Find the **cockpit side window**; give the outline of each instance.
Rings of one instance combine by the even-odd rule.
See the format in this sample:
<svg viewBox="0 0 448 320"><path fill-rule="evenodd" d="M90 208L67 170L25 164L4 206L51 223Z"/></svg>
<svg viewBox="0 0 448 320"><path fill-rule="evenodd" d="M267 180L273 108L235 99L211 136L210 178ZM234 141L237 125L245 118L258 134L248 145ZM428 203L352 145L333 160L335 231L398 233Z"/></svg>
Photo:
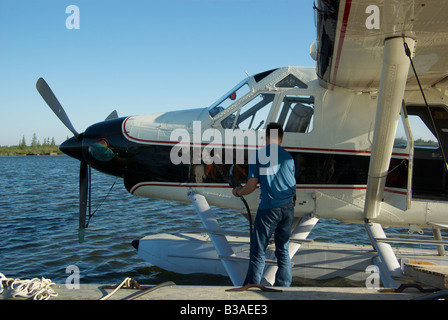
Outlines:
<svg viewBox="0 0 448 320"><path fill-rule="evenodd" d="M311 132L313 128L314 110L314 97L310 96L292 95L286 95L283 100L282 106L278 117L277 122L283 125L284 131L285 132L307 133Z"/></svg>
<svg viewBox="0 0 448 320"><path fill-rule="evenodd" d="M256 97L250 101L240 109L221 121L221 124L224 129L258 130L263 128L268 116L271 109L275 94L261 94Z"/></svg>

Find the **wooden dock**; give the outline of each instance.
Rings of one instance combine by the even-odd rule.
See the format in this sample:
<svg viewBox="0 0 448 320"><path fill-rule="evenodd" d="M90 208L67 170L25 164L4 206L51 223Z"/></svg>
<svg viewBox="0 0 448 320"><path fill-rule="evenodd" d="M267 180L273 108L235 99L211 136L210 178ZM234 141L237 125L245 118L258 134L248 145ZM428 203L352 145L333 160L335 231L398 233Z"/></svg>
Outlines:
<svg viewBox="0 0 448 320"><path fill-rule="evenodd" d="M443 290L448 289L448 265L437 265L437 264L419 261L410 261L404 265L404 273L412 277L415 281L431 287L437 288Z"/></svg>
<svg viewBox="0 0 448 320"><path fill-rule="evenodd" d="M426 295L414 289L405 290L407 292L393 293L384 292L380 289L372 289L353 287L300 287L278 288L278 290L264 291L254 287L244 291L236 291L234 287L212 286L179 286L171 283L154 286L148 286L138 289L131 289L121 288L115 291L112 287L108 286L90 284L82 285L77 289L68 289L65 284L55 284L52 288L57 295L48 300L159 300L184 301L188 300L231 301L255 301L268 300L272 301L279 300L411 300L420 298ZM19 297L13 298L8 290L0 295L0 300L26 300Z"/></svg>

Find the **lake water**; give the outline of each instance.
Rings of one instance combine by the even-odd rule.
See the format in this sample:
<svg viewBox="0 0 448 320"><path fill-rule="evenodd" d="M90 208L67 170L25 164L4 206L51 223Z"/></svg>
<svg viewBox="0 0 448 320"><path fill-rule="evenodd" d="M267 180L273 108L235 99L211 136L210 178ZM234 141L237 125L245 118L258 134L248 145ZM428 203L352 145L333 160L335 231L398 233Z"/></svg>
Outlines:
<svg viewBox="0 0 448 320"><path fill-rule="evenodd" d="M92 170L92 211L96 209L107 194L115 181L116 183L109 195L92 219L86 233L85 242L78 243L78 186L79 162L66 156L29 156L25 157L0 157L1 182L0 187L0 270L6 277L25 279L45 277L57 283L64 283L67 277L66 268L71 265L76 265L80 271L80 283L85 284L118 284L126 277L130 277L142 284L156 284L171 280L177 284L227 285L231 283L226 277L197 275L180 275L162 270L140 259L131 244L132 240L138 239L150 234L163 233L177 233L189 228L202 228L200 220L192 205L158 200L134 197L125 190L122 180ZM321 241L368 244L368 239L363 227L358 225L349 225L331 220L321 220L310 234L310 238ZM248 222L238 213L219 208L214 208L216 216L224 229L235 231L248 231Z"/></svg>

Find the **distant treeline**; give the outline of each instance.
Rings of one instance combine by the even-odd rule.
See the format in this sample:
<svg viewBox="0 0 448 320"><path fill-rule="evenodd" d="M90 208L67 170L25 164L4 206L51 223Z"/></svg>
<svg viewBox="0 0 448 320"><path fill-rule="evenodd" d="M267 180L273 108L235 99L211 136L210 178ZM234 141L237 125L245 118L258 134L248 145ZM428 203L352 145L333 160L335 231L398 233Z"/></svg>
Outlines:
<svg viewBox="0 0 448 320"><path fill-rule="evenodd" d="M438 142L433 140L426 140L419 138L414 141L414 146L429 146L438 147ZM396 146L401 145L405 145L407 144L407 140L405 138L401 137L402 138L396 138L394 144Z"/></svg>
<svg viewBox="0 0 448 320"><path fill-rule="evenodd" d="M57 154L62 154L55 142L54 138L45 138L42 143L38 140L36 134L33 135L31 142L28 146L26 142L25 137L22 138L16 146L0 146L0 156L6 156L29 155L34 155Z"/></svg>

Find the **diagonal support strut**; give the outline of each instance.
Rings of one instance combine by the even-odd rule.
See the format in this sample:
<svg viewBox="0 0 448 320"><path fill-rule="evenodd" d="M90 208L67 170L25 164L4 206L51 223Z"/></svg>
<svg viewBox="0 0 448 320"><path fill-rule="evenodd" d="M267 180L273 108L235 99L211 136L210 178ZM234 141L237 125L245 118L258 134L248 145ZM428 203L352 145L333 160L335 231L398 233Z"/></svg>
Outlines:
<svg viewBox="0 0 448 320"><path fill-rule="evenodd" d="M228 242L224 233L204 196L191 192L190 191L189 197L197 212L205 228L210 231L209 236L223 264L228 275L235 286L242 286L245 280L246 270L242 267L241 263L230 258L233 257L237 258Z"/></svg>

